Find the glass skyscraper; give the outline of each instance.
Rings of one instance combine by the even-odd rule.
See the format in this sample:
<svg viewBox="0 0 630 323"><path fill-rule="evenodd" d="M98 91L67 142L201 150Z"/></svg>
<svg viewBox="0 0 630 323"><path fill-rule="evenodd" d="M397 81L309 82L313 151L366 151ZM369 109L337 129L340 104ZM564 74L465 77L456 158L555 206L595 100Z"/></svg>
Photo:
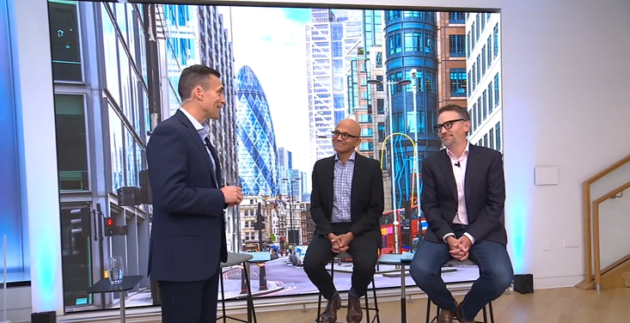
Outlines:
<svg viewBox="0 0 630 323"><path fill-rule="evenodd" d="M346 73L350 66L350 62L358 53L363 40L362 25L362 10L336 10L334 13L332 9L311 9L312 21L306 25L307 63L309 106L309 121L312 163L320 159L333 155L334 151L330 139L330 132L334 129L335 125L347 116L346 101L348 103L346 77Z"/></svg>
<svg viewBox="0 0 630 323"><path fill-rule="evenodd" d="M270 196L275 196L279 194L279 168L276 142L273 124L266 96L260 82L255 74L249 66L242 66L238 72L237 77L237 97L239 104L237 111L237 123L239 182L244 195L249 196L265 195Z"/></svg>
<svg viewBox="0 0 630 323"><path fill-rule="evenodd" d="M436 133L432 130L432 126L436 124L438 106L438 75L437 44L436 40L437 32L436 13L432 12L412 11L385 11L386 70L386 81L395 82L411 79L411 69L417 69L416 79L412 80L417 86L415 108L414 110L413 91L412 84L406 86L390 85L392 117L390 121L390 133L401 133L406 134L413 138L417 134L419 159L415 161L413 145L403 136L394 136L389 139L394 141L395 163L393 167L389 167L390 174L394 173L394 180L396 184L397 208L402 207L402 200L408 200L413 196L412 187L415 163L419 166L423 158L440 150L441 143ZM390 156L386 160L389 165ZM392 154L390 149L387 154Z"/></svg>

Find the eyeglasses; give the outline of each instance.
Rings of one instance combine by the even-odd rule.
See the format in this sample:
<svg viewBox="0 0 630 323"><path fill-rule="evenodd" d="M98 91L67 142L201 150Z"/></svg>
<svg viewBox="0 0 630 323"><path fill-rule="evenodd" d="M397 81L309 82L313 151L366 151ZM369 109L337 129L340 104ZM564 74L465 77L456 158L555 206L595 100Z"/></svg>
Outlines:
<svg viewBox="0 0 630 323"><path fill-rule="evenodd" d="M345 140L349 138L360 138L357 136L351 135L347 133L342 133L338 131L332 131L333 138L338 138L340 135L342 139Z"/></svg>
<svg viewBox="0 0 630 323"><path fill-rule="evenodd" d="M455 122L464 121L464 122L468 120L462 119L454 119L456 120L451 120L447 121L442 124L438 124L433 127L434 131L439 132L440 132L442 127L444 127L445 130L450 130Z"/></svg>

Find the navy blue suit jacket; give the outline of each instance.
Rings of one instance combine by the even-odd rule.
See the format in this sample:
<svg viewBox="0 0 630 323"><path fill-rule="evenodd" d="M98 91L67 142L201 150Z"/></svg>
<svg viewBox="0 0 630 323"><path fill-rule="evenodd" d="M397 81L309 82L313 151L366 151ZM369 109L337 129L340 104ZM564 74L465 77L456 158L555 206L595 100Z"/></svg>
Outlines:
<svg viewBox="0 0 630 323"><path fill-rule="evenodd" d="M214 182L221 186L221 172L218 158L215 151L210 149L217 165L216 172L212 171L211 161L203 141L190 120L179 110L175 115L159 124L153 132L147 146L148 169L153 201L153 215L150 244L148 273L154 281L187 282L206 280L216 274L220 267L220 262L227 262L227 253L224 210L226 206L223 194Z"/></svg>

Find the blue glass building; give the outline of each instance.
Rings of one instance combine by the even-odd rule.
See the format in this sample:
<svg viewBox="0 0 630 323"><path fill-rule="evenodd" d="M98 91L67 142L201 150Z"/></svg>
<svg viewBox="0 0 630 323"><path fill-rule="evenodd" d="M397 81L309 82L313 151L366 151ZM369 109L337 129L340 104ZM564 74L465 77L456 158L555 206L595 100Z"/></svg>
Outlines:
<svg viewBox="0 0 630 323"><path fill-rule="evenodd" d="M394 140L395 163L394 167L396 188L397 204L398 208L402 207L402 200L407 200L416 194L412 190L412 186L414 174L414 163L421 163L422 158L439 151L441 147L441 143L437 135L431 128L436 124L438 105L438 87L437 30L436 13L432 12L412 11L385 11L386 79L390 82L396 82L407 79L411 80L411 69L417 69L416 79L412 80L417 86L416 98L417 114L414 110L413 93L413 84L404 87L396 85L390 85L390 89L392 105L392 120L390 120L390 133L402 133L414 138L417 134L419 159L415 161L413 146L409 139L404 136L392 136L389 140ZM392 153L387 142L388 154ZM389 164L390 157L386 160Z"/></svg>
<svg viewBox="0 0 630 323"><path fill-rule="evenodd" d="M249 196L263 195L274 196L279 194L278 175L278 156L274 130L268 103L260 81L249 66L244 66L238 71L236 89L238 103L237 116L237 140L239 181L244 195Z"/></svg>

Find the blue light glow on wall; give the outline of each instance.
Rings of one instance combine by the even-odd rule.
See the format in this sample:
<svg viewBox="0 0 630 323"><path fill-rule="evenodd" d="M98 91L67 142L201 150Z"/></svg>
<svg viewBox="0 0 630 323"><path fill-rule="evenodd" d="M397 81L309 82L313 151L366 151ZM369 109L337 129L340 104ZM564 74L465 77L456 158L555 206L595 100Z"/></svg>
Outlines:
<svg viewBox="0 0 630 323"><path fill-rule="evenodd" d="M3 99L0 108L0 157L0 193L0 247L3 235L7 235L8 263L8 272L20 272L24 270L24 263L22 235L20 184L20 173L19 164L14 89L11 73L7 73L7 67L12 66L10 36L7 4L6 0L0 2L0 66L5 66L5 71L0 77L0 95Z"/></svg>

